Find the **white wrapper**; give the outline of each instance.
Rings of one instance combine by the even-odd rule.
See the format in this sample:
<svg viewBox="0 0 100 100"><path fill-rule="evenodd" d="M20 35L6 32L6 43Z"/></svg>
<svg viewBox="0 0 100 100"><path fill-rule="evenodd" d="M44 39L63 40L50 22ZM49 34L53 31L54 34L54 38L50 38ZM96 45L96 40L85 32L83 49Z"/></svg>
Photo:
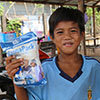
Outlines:
<svg viewBox="0 0 100 100"><path fill-rule="evenodd" d="M39 61L39 56L37 40L37 35L36 37L35 33L31 32L28 33L23 35L17 38L13 41L9 43L1 43L1 47L2 47L5 52L6 50L7 56L15 55L16 57L17 58L15 59L24 58L24 63L23 65L19 67L19 71L15 74L14 81L15 84L19 86L26 86L37 85L41 85L46 84L46 81L44 75L43 70L41 66L40 59Z"/></svg>

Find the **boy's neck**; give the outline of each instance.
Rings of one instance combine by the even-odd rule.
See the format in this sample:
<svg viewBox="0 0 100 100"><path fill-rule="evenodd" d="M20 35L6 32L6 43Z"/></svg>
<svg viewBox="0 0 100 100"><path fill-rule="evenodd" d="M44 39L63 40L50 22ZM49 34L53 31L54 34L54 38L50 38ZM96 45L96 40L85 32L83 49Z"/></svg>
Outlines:
<svg viewBox="0 0 100 100"><path fill-rule="evenodd" d="M68 75L73 78L79 70L81 68L83 61L81 55L78 54L74 55L76 54L72 55L62 55L64 56L60 55L58 57L57 62L59 66L59 68L63 71Z"/></svg>
<svg viewBox="0 0 100 100"><path fill-rule="evenodd" d="M76 54L66 55L59 54L58 56L58 60L61 62L67 62L65 63L69 62L68 63L72 62L76 62L80 60L81 59L81 55L77 53Z"/></svg>

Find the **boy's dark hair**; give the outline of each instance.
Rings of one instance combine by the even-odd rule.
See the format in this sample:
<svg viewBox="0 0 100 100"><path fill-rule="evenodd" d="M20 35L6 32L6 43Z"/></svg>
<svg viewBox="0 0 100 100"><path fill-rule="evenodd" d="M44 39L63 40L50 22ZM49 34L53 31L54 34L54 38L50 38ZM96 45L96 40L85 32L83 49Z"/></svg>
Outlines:
<svg viewBox="0 0 100 100"><path fill-rule="evenodd" d="M84 23L85 25L84 18L84 14L80 11L77 9L69 8L61 7L59 8L50 16L49 21L49 27L50 37L51 35L53 39L54 37L54 30L57 24L62 21L72 21L78 23L80 31L80 33L85 31L85 28Z"/></svg>

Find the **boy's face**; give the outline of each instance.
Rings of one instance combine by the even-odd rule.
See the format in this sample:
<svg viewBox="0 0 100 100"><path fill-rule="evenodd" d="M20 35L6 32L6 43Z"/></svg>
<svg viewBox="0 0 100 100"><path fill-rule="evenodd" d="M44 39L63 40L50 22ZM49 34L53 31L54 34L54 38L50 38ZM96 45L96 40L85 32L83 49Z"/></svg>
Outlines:
<svg viewBox="0 0 100 100"><path fill-rule="evenodd" d="M54 30L54 38L52 39L55 44L58 49L59 47L60 53L69 54L71 54L78 51L77 50L77 49L81 41L84 36L84 32L83 31L80 35L80 30L78 24L72 21L62 21L58 23Z"/></svg>

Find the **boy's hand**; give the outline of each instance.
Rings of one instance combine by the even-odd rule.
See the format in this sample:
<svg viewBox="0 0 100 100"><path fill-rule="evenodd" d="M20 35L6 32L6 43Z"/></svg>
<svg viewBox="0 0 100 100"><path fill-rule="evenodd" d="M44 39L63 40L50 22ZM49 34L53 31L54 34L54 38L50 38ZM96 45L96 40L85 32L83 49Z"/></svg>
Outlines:
<svg viewBox="0 0 100 100"><path fill-rule="evenodd" d="M5 59L6 61L6 69L9 77L12 79L14 78L15 73L19 70L19 66L23 65L23 60L25 59L16 59L16 57L14 56L10 56ZM17 98L17 100L29 100L28 97L26 89L22 88L24 87L19 87L14 84L14 87ZM24 98L23 96L24 94Z"/></svg>
<svg viewBox="0 0 100 100"><path fill-rule="evenodd" d="M6 61L6 70L8 74L8 75L12 80L14 76L17 71L19 70L19 66L23 65L23 59L22 58L20 59L16 59L16 57L14 56L10 56L5 59Z"/></svg>

